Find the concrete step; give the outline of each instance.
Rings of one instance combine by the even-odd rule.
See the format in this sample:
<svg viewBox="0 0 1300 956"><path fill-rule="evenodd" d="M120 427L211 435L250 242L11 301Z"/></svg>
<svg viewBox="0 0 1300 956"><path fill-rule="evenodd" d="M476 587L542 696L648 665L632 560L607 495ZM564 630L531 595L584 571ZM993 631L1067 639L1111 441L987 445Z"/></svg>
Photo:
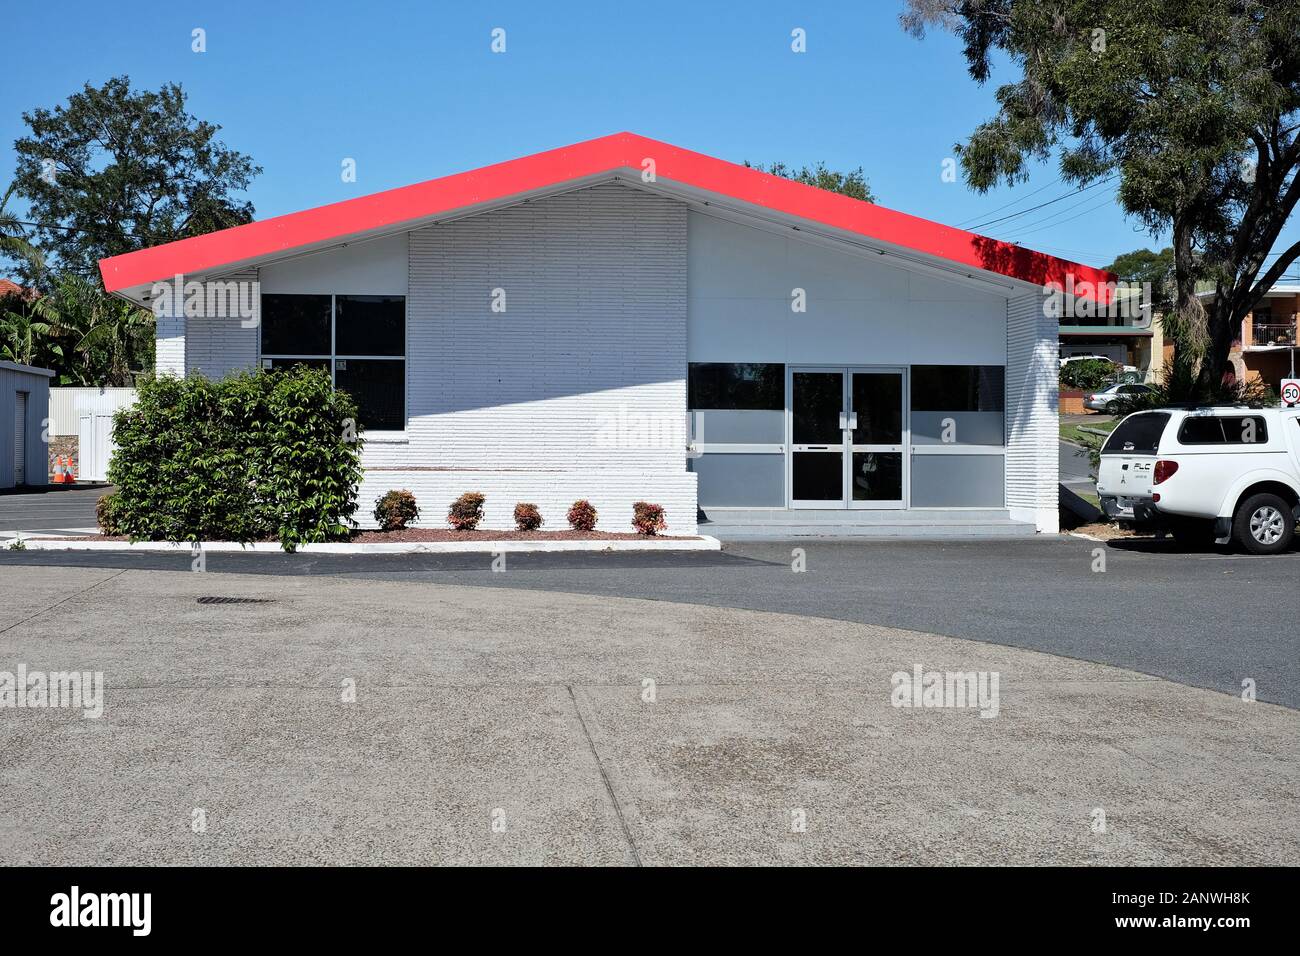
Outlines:
<svg viewBox="0 0 1300 956"><path fill-rule="evenodd" d="M988 523L1003 523L1011 520L1006 509L953 509L860 511L840 509L814 510L742 510L704 509L708 521L729 525L753 524L774 525L782 524L791 525L914 525Z"/></svg>
<svg viewBox="0 0 1300 956"><path fill-rule="evenodd" d="M754 523L740 524L700 523L700 533L710 535L722 540L765 540L807 537L868 539L873 538L916 538L921 539L964 538L968 539L1033 537L1036 533L1033 526L1026 523L1008 521L958 524L914 524L838 525L825 523L811 524L788 524L782 523L763 525Z"/></svg>

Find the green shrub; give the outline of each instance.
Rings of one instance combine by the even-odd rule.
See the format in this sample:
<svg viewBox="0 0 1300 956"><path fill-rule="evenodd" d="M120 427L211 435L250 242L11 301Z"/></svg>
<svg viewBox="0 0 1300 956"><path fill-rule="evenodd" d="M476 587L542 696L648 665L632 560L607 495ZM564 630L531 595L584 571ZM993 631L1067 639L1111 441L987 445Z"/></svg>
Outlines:
<svg viewBox="0 0 1300 956"><path fill-rule="evenodd" d="M483 504L486 498L483 494L475 492L464 493L450 505L447 520L455 530L475 530L483 515Z"/></svg>
<svg viewBox="0 0 1300 956"><path fill-rule="evenodd" d="M384 531L404 530L409 523L418 520L420 512L414 494L408 490L391 490L375 501L374 517Z"/></svg>
<svg viewBox="0 0 1300 956"><path fill-rule="evenodd" d="M634 517L632 523L637 533L648 536L652 536L667 529L666 518L666 513L663 507L659 505L642 501L638 501L633 504Z"/></svg>
<svg viewBox="0 0 1300 956"><path fill-rule="evenodd" d="M1062 387L1090 391L1097 390L1110 383L1120 367L1107 359L1085 359L1068 362L1059 371L1059 383Z"/></svg>
<svg viewBox="0 0 1300 956"><path fill-rule="evenodd" d="M249 541L278 539L287 552L302 544L347 537L356 509L361 467L355 404L345 392L334 391L328 372L297 365L290 370L245 372L214 382L201 377L179 379L169 376L141 384L136 404L115 414L113 434L116 448L107 476L118 488L111 511L122 534L138 539L182 541L215 540Z"/></svg>
<svg viewBox="0 0 1300 956"><path fill-rule="evenodd" d="M109 493L102 496L97 500L96 509L97 526L102 534L111 536L120 534L120 530L114 511L117 497L116 493Z"/></svg>
<svg viewBox="0 0 1300 956"><path fill-rule="evenodd" d="M516 503L513 516L518 531L533 531L539 529L544 522L539 510L535 504L529 503Z"/></svg>
<svg viewBox="0 0 1300 956"><path fill-rule="evenodd" d="M597 510L587 499L580 499L573 504L567 514L567 519L572 529L576 531L588 532L594 530L598 515Z"/></svg>

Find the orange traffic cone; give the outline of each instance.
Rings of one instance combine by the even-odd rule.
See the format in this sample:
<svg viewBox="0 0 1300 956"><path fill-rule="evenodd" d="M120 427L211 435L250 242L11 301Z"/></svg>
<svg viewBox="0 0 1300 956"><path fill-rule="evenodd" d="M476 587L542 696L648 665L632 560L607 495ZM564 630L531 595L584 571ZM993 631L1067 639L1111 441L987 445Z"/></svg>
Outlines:
<svg viewBox="0 0 1300 956"><path fill-rule="evenodd" d="M66 483L66 478L64 460L63 456L56 456L56 461L53 479L53 483Z"/></svg>
<svg viewBox="0 0 1300 956"><path fill-rule="evenodd" d="M74 457L70 455L66 457L65 483L75 483L76 479L76 469Z"/></svg>

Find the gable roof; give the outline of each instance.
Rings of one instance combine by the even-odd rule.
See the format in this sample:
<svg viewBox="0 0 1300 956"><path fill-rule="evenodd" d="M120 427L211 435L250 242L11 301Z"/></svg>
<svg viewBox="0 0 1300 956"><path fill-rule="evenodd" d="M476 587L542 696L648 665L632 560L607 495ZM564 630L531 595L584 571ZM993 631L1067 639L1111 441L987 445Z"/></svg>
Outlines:
<svg viewBox="0 0 1300 956"><path fill-rule="evenodd" d="M650 184L684 191L699 200L720 199L743 210L765 212L785 222L825 228L832 236L871 243L944 261L965 270L1003 276L1040 286L1051 282L1106 283L1115 279L1110 273L834 193L627 132L623 132L449 176L242 225L101 260L99 264L106 290L126 293L178 275L201 275L248 266L266 260L412 228L556 190L624 177L633 185L642 185L643 162L653 160L654 181Z"/></svg>

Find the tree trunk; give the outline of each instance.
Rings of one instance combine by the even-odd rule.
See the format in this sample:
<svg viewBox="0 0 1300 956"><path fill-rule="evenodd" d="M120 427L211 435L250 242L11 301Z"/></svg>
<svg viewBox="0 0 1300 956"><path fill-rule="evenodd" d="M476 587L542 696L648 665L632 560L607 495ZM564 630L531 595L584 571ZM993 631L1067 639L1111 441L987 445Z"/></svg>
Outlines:
<svg viewBox="0 0 1300 956"><path fill-rule="evenodd" d="M1174 309L1164 319L1164 333L1174 343L1173 364L1166 376L1169 397L1175 400L1192 398L1198 384L1198 376L1207 347L1206 311L1195 293L1194 267L1190 225L1176 219L1173 226L1174 272L1176 294Z"/></svg>
<svg viewBox="0 0 1300 956"><path fill-rule="evenodd" d="M1229 358L1232 342L1240 336L1241 318L1230 316L1230 306L1221 295L1216 295L1211 312L1207 317L1208 349L1202 362L1196 385L1196 392L1199 397L1214 397L1222 394L1225 382L1225 375L1229 370Z"/></svg>

